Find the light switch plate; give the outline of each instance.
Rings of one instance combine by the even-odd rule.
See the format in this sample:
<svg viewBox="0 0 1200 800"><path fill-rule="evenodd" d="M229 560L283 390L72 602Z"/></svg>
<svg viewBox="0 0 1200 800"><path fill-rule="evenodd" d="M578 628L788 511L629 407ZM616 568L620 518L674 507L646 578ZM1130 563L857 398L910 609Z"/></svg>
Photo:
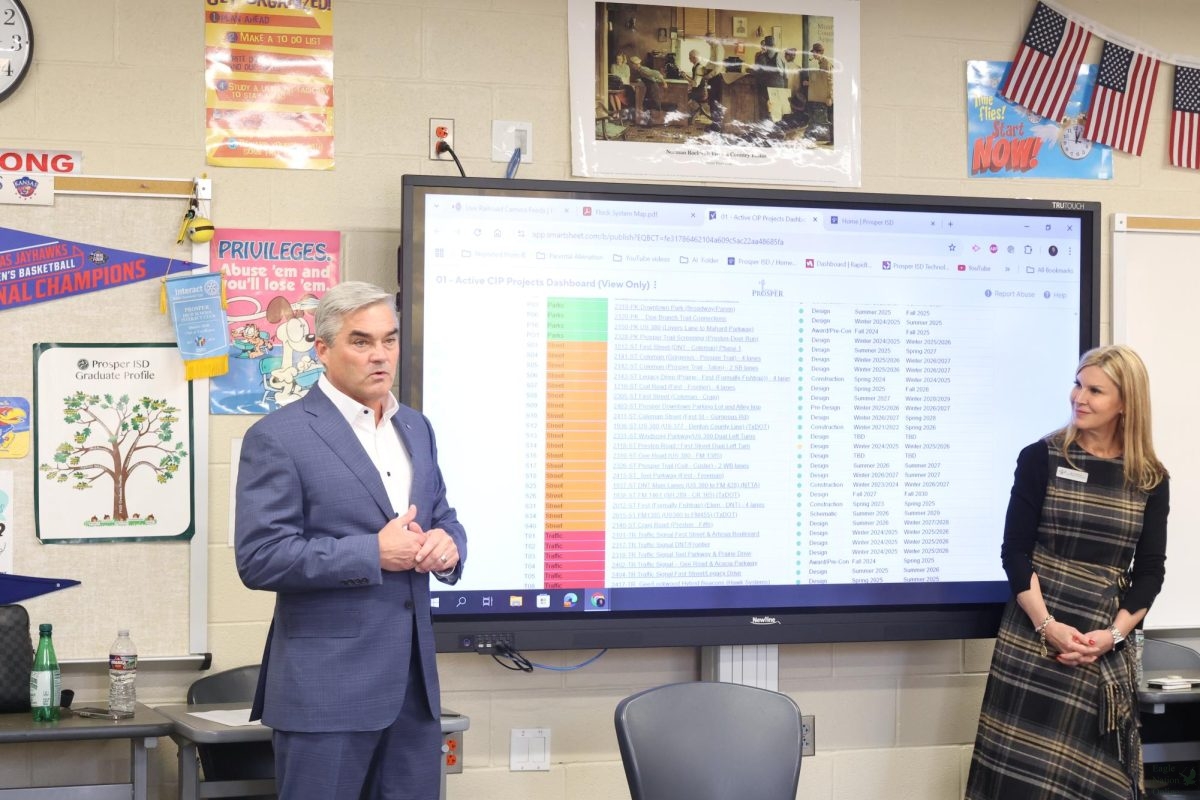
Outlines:
<svg viewBox="0 0 1200 800"><path fill-rule="evenodd" d="M549 728L535 728L531 729L511 729L510 771L550 771L550 748L551 732Z"/></svg>
<svg viewBox="0 0 1200 800"><path fill-rule="evenodd" d="M497 162L508 162L517 146L521 147L521 154L520 163L531 163L533 159L533 146L532 123L516 121L494 120L491 160Z"/></svg>

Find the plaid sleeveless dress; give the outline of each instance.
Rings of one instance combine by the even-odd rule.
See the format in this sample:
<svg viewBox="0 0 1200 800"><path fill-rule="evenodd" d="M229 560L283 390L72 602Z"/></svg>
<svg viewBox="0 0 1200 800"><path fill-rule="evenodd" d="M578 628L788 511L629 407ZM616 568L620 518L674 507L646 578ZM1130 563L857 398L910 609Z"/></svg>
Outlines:
<svg viewBox="0 0 1200 800"><path fill-rule="evenodd" d="M1094 663L1071 668L1044 654L1028 617L1011 598L1002 618L985 693L966 792L967 800L1136 800L1143 796L1141 746L1138 730L1133 647L1127 647L1105 654ZM1119 609L1119 583L1133 558L1142 527L1147 494L1124 486L1123 459L1099 459L1072 445L1070 465L1053 442L1049 442L1049 478L1033 553L1033 563L1047 607L1054 618L1084 632L1108 628ZM1076 549L1085 542L1094 555L1097 542L1110 557L1101 563L1080 560ZM1087 473L1086 482L1059 475L1059 468Z"/></svg>

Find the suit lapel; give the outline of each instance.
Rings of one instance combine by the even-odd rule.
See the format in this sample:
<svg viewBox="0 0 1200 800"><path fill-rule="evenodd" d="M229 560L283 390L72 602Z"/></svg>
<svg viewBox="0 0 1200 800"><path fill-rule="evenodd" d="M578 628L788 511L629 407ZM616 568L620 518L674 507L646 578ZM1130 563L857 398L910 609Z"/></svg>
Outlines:
<svg viewBox="0 0 1200 800"><path fill-rule="evenodd" d="M365 486L381 510L389 519L395 516L384 485L375 466L339 410L318 387L314 386L301 401L305 411L311 415L311 427L345 465Z"/></svg>

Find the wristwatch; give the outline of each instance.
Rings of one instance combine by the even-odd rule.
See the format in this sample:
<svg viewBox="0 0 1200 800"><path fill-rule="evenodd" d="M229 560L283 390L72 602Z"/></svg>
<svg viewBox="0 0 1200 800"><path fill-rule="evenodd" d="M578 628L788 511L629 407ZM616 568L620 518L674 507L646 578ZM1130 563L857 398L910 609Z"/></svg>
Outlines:
<svg viewBox="0 0 1200 800"><path fill-rule="evenodd" d="M1115 624L1109 628L1109 632L1113 640L1113 648L1115 649L1124 641L1125 636Z"/></svg>

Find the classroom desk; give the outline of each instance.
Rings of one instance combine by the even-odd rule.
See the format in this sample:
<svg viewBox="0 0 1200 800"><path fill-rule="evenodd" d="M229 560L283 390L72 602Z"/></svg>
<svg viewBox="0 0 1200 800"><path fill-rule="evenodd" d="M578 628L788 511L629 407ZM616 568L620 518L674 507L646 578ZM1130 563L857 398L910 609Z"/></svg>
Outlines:
<svg viewBox="0 0 1200 800"><path fill-rule="evenodd" d="M0 798L7 800L58 800L62 798L78 798L84 800L147 800L147 750L156 747L158 738L169 735L172 730L171 721L139 702L131 719L116 721L79 717L64 711L62 718L55 722L34 722L30 713L0 714L0 744L31 742L54 742L108 739L127 739L131 742L130 779L129 783L50 787L0 789Z"/></svg>
<svg viewBox="0 0 1200 800"><path fill-rule="evenodd" d="M228 726L191 715L191 712L217 710L246 709L246 702L208 704L159 706L155 710L172 723L172 729L169 734L179 749L180 800L262 793L271 795L275 790L273 780L208 782L201 780L196 744L220 744L271 740L272 732L268 726L260 725ZM443 709L441 721L443 735L464 731L469 727L469 718ZM443 760L440 795L441 800L446 798L446 774Z"/></svg>
<svg viewBox="0 0 1200 800"><path fill-rule="evenodd" d="M1143 717L1147 715L1159 717L1167 714L1173 706L1177 711L1200 711L1200 707L1194 708L1186 708L1200 703L1200 689L1166 691L1150 688L1144 683L1139 687L1138 696L1139 710ZM1143 759L1146 764L1166 762L1200 760L1200 730L1196 730L1190 739L1166 741L1143 742ZM1177 669L1163 671L1145 671L1144 680L1178 673Z"/></svg>

